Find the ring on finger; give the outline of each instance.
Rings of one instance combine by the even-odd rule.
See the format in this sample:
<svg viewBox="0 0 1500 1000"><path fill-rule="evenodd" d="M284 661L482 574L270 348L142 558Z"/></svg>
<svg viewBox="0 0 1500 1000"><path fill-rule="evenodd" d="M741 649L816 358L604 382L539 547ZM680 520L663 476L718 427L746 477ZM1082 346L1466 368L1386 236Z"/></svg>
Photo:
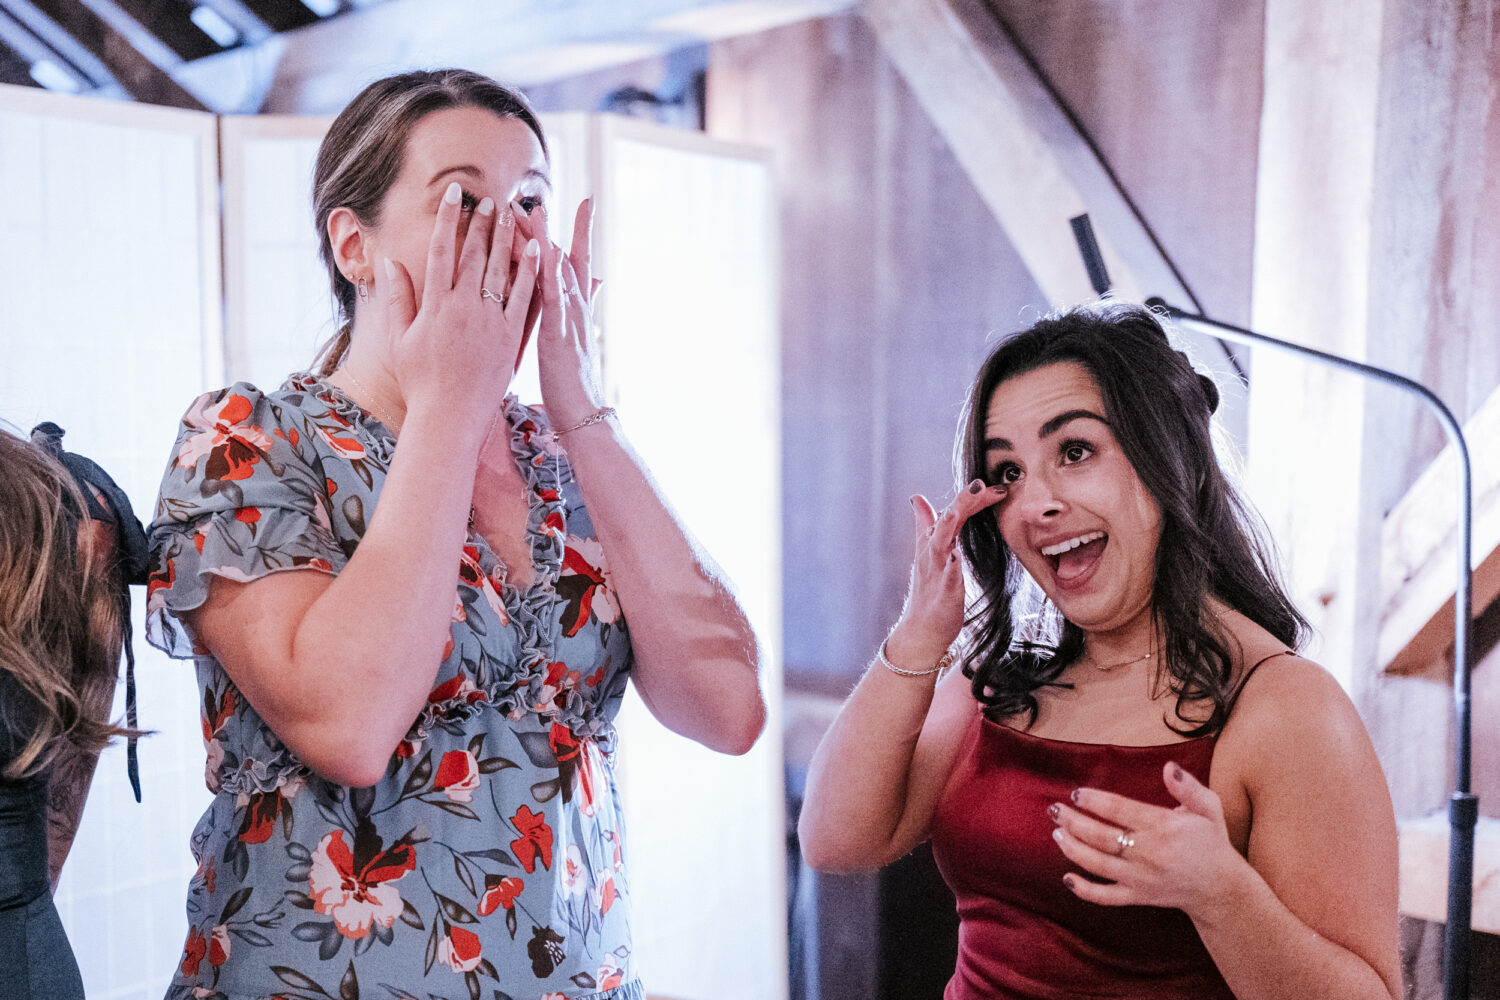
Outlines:
<svg viewBox="0 0 1500 1000"><path fill-rule="evenodd" d="M497 303L503 307L506 305L507 297L502 295L498 295L485 287L481 287L481 299L488 299Z"/></svg>
<svg viewBox="0 0 1500 1000"><path fill-rule="evenodd" d="M1135 846L1135 840L1131 833L1127 831L1122 831L1115 839L1118 848L1116 855L1122 857L1131 847Z"/></svg>

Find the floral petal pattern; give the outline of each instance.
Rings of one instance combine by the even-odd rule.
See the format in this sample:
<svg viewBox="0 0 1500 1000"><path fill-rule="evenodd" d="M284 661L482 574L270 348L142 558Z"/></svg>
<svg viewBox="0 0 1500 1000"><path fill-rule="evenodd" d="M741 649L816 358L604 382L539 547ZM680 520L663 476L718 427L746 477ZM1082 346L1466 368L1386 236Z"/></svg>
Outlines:
<svg viewBox="0 0 1500 1000"><path fill-rule="evenodd" d="M504 404L513 457L531 494L526 527L534 581L522 591L484 538L472 533L454 557L455 599L448 640L432 690L378 783L364 790L334 786L310 770L278 739L188 627L183 616L203 604L216 577L247 583L281 571L342 572L373 516L397 442L386 427L331 384L301 373L270 394L244 383L206 394L188 406L165 476L152 527L147 633L151 643L196 665L211 803L190 839L199 867L188 887L186 941L167 997L304 995L349 996L376 987L413 996L488 996L645 1000L634 966L614 757L614 722L631 663L629 636L573 472L541 413L508 397Z"/></svg>

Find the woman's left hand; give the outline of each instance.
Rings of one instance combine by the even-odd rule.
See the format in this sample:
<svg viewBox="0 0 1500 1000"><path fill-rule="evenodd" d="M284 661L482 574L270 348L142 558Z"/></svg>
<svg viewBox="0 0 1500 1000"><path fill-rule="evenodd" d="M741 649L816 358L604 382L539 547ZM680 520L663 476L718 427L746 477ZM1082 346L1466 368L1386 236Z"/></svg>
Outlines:
<svg viewBox="0 0 1500 1000"><path fill-rule="evenodd" d="M539 281L542 304L537 339L539 375L545 408L554 427L569 428L605 406L599 375L592 320L593 298L598 286L592 272L592 198L580 203L574 222L572 248L567 255L545 235L545 216L541 221L542 254Z"/></svg>
<svg viewBox="0 0 1500 1000"><path fill-rule="evenodd" d="M1163 778L1168 791L1181 805L1171 810L1096 789L1082 788L1074 792L1072 804L1059 803L1054 806L1054 836L1064 855L1087 873L1114 884L1101 883L1071 872L1063 877L1066 884L1081 899L1109 906L1146 905L1181 909L1190 916L1211 905L1216 893L1233 885L1232 875L1248 864L1231 845L1219 796L1173 762L1164 767Z"/></svg>

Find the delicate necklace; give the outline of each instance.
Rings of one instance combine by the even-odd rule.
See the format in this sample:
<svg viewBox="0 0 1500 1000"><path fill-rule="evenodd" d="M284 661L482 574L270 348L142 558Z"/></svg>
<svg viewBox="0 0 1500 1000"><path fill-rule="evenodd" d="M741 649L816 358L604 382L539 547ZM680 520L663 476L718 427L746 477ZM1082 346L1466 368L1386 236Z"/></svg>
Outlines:
<svg viewBox="0 0 1500 1000"><path fill-rule="evenodd" d="M370 400L372 410L382 421L392 433L396 433L396 425L386 412L377 405L374 395L367 389L352 371L345 366L343 371L362 394Z"/></svg>
<svg viewBox="0 0 1500 1000"><path fill-rule="evenodd" d="M373 412L386 426L392 434L396 434L396 426L394 422L376 403L374 395L368 390L351 370L344 366L342 370L363 395L369 399ZM476 514L475 506L471 503L468 514L467 529L471 534L474 530Z"/></svg>
<svg viewBox="0 0 1500 1000"><path fill-rule="evenodd" d="M1105 665L1098 664L1090 657L1087 661L1091 667L1102 672L1109 672L1121 667L1145 660L1149 660L1153 655L1152 651L1147 653L1124 660Z"/></svg>

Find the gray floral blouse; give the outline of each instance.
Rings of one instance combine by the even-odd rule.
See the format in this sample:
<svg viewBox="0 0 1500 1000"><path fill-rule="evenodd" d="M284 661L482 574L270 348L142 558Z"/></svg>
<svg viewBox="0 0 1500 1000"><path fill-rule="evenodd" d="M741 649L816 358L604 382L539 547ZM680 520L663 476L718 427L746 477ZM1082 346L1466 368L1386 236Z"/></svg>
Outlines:
<svg viewBox="0 0 1500 1000"><path fill-rule="evenodd" d="M455 599L449 640L429 699L374 787L353 789L322 780L284 746L178 616L204 603L213 576L244 582L291 569L337 574L353 554L376 506L396 443L388 429L328 383L301 373L268 395L243 382L199 397L185 414L152 522L147 634L154 646L196 663L211 804L191 836L198 869L189 886L187 942L167 997L451 1000L644 1000L632 958L621 812L613 770L614 718L627 680L632 651L602 552L566 459L540 413L508 397L505 406L513 455L530 490L529 538L536 579L525 591L516 588L483 538L472 533L455 557Z"/></svg>

